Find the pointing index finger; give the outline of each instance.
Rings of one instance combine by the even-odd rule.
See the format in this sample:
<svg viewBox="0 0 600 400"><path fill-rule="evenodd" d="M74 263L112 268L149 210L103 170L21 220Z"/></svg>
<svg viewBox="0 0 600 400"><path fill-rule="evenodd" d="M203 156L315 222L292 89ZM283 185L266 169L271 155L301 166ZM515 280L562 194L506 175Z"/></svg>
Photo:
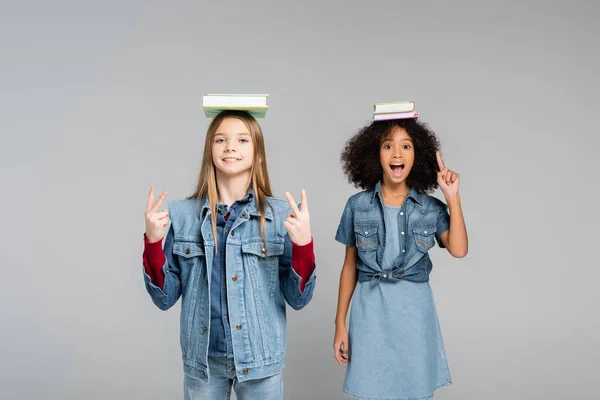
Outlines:
<svg viewBox="0 0 600 400"><path fill-rule="evenodd" d="M436 154L438 165L441 172L445 167L442 160L441 155L439 151L437 151Z"/></svg>

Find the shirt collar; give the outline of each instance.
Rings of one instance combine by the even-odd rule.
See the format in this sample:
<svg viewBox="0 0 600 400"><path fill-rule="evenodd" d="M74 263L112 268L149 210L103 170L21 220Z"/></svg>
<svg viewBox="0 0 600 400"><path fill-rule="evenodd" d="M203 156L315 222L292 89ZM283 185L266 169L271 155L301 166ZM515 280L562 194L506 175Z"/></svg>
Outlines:
<svg viewBox="0 0 600 400"><path fill-rule="evenodd" d="M421 206L423 206L424 202L424 194L420 193L413 188L412 187L407 195L407 199L408 197ZM382 180L378 181L373 191L373 193L372 202L375 198L375 196L379 196L379 198L384 205L382 192L381 181Z"/></svg>

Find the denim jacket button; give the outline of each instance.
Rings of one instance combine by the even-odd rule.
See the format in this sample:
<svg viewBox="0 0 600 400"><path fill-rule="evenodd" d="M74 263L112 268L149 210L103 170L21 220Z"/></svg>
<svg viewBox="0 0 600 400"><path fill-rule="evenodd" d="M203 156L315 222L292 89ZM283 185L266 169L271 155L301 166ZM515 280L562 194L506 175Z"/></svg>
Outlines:
<svg viewBox="0 0 600 400"><path fill-rule="evenodd" d="M203 333L204 331L206 334L207 330L207 327L204 327L203 329Z"/></svg>
<svg viewBox="0 0 600 400"><path fill-rule="evenodd" d="M233 281L237 281L237 279L238 279L236 275L233 275L232 278Z"/></svg>
<svg viewBox="0 0 600 400"><path fill-rule="evenodd" d="M242 329L242 325L240 324L239 323L236 327L237 330L241 330Z"/></svg>
<svg viewBox="0 0 600 400"><path fill-rule="evenodd" d="M243 372L243 374L247 375L248 373L248 369L245 369L241 372Z"/></svg>
<svg viewBox="0 0 600 400"><path fill-rule="evenodd" d="M190 254L190 249L188 248L186 248L185 252L186 254Z"/></svg>
<svg viewBox="0 0 600 400"><path fill-rule="evenodd" d="M264 255L266 253L266 249L264 248L262 248L261 251Z"/></svg>
<svg viewBox="0 0 600 400"><path fill-rule="evenodd" d="M205 376L205 372L203 370L201 373L202 378L203 377Z"/></svg>
<svg viewBox="0 0 600 400"><path fill-rule="evenodd" d="M234 236L234 230L231 230L231 236Z"/></svg>

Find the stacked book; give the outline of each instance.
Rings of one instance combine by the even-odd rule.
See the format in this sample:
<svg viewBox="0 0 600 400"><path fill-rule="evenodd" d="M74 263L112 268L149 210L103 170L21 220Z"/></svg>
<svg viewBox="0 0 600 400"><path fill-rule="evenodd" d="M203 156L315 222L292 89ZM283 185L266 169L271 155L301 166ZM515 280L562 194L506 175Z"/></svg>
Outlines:
<svg viewBox="0 0 600 400"><path fill-rule="evenodd" d="M404 101L400 102L374 103L373 121L400 119L417 119L419 115L419 111L415 109L415 103L412 101Z"/></svg>
<svg viewBox="0 0 600 400"><path fill-rule="evenodd" d="M227 110L235 110L246 111L256 118L265 118L268 109L267 102L268 94L207 94L203 96L203 106L206 118L213 118L221 112Z"/></svg>

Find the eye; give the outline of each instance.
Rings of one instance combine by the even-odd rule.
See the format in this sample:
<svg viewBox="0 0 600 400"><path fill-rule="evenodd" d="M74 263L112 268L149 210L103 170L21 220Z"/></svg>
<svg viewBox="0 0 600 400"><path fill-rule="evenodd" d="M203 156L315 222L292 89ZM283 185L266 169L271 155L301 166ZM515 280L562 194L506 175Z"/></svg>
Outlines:
<svg viewBox="0 0 600 400"><path fill-rule="evenodd" d="M249 141L249 140L245 138L241 138L240 141L242 143L248 143Z"/></svg>
<svg viewBox="0 0 600 400"><path fill-rule="evenodd" d="M408 150L411 149L411 145L407 144L406 143L403 147L404 150Z"/></svg>
<svg viewBox="0 0 600 400"><path fill-rule="evenodd" d="M384 144L383 149L391 149L391 145L389 144Z"/></svg>
<svg viewBox="0 0 600 400"><path fill-rule="evenodd" d="M215 143L223 143L225 141L224 138L217 138L215 141Z"/></svg>

